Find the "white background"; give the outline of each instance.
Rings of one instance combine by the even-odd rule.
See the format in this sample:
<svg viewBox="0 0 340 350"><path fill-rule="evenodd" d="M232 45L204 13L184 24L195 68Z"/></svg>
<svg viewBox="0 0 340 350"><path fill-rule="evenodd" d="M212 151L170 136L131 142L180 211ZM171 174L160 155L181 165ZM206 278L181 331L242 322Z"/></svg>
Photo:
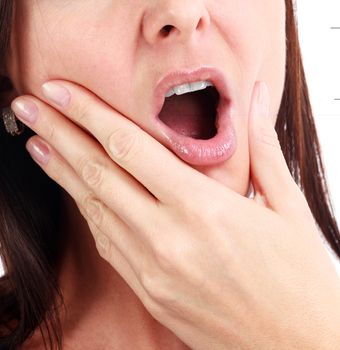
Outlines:
<svg viewBox="0 0 340 350"><path fill-rule="evenodd" d="M340 0L326 0L322 1L310 0L298 0L297 5L300 42L302 50L304 64L315 118L318 130L332 196L335 209L338 220L340 219L340 194L339 169L340 127L340 29L331 29L331 27L340 27ZM334 99L339 97L339 102Z"/></svg>
<svg viewBox="0 0 340 350"><path fill-rule="evenodd" d="M304 65L315 119L318 131L332 200L337 220L340 225L340 185L339 178L340 172L339 161L340 139L339 135L340 129L340 0L326 0L322 1L310 0L297 0L298 20L300 43L302 51ZM340 276L340 267L339 260L331 253L339 274ZM332 27L339 27L339 29L332 29Z"/></svg>
<svg viewBox="0 0 340 350"><path fill-rule="evenodd" d="M313 0L297 0L298 19L300 42L302 50L305 69L309 86L312 103L325 163L327 175L329 181L333 202L338 220L340 217L340 185L339 178L340 172L338 162L338 158L340 147L340 100L336 102L335 98L340 98L340 29L331 30L331 26L340 27L340 0L325 0L321 1ZM0 276L2 272L0 265Z"/></svg>

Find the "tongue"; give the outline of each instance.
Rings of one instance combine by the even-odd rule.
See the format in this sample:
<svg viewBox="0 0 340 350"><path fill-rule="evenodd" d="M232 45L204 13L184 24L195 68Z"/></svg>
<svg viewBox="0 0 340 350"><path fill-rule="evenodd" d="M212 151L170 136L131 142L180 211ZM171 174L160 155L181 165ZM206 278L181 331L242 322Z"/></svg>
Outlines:
<svg viewBox="0 0 340 350"><path fill-rule="evenodd" d="M175 95L165 99L164 105L158 117L168 126L177 132L185 136L188 136L197 139L210 139L216 134L215 119L216 112L214 104L208 93L203 90L197 92L184 94L179 96Z"/></svg>

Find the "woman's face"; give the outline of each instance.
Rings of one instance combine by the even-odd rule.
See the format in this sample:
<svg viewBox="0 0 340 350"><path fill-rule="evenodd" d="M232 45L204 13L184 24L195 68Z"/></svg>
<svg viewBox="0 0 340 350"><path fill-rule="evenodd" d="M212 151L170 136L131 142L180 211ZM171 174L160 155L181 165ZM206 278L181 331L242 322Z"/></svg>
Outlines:
<svg viewBox="0 0 340 350"><path fill-rule="evenodd" d="M285 1L280 0L79 0L15 0L15 17L10 54L8 58L8 70L18 94L31 93L41 97L40 87L43 82L57 78L73 81L87 88L122 114L137 124L163 144L165 139L152 117L154 92L157 82L169 72L185 69L194 69L204 66L216 67L223 73L233 93L233 117L238 146L232 157L222 163L205 166L191 165L200 171L242 194L247 192L249 177L248 124L248 113L252 91L255 81L262 80L267 83L271 97L271 114L274 119L277 115L283 91L285 68ZM172 25L173 29L166 35L163 27ZM98 123L102 122L98 114Z"/></svg>

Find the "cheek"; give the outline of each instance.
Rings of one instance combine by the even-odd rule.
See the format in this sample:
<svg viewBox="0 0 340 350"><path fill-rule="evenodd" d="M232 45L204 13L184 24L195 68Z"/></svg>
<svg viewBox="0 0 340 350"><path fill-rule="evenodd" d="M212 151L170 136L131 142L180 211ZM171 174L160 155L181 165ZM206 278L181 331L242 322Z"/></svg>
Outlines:
<svg viewBox="0 0 340 350"><path fill-rule="evenodd" d="M225 40L230 48L238 65L239 79L237 86L238 90L237 111L241 118L247 117L249 108L253 85L256 80L264 80L268 85L271 96L271 114L276 115L278 111L281 100L284 85L285 73L286 52L285 15L286 9L284 0L244 0L239 2L233 1L225 1L221 11L221 0L211 0L215 4L214 13L214 17Z"/></svg>
<svg viewBox="0 0 340 350"><path fill-rule="evenodd" d="M72 81L89 89L122 113L127 115L131 115L128 107L132 104L126 103L127 97L132 95L134 69L133 46L134 42L132 38L128 38L128 34L122 35L122 28L126 28L126 24L124 25L117 20L112 25L112 18L106 20L103 16L100 21L88 17L82 21L69 20L65 17L61 22L55 18L47 10L43 18L35 11L31 10L23 26L16 26L16 32L12 39L12 48L13 56L8 59L11 63L10 74L19 94L31 93L41 98L40 86L46 81L52 79L62 79ZM22 17L20 13L16 13L18 20ZM120 16L116 18L124 18L127 16ZM30 10L24 7L25 12Z"/></svg>
<svg viewBox="0 0 340 350"><path fill-rule="evenodd" d="M286 13L285 2L286 1L280 0L273 1L271 0L273 5L269 7L267 21L264 27L267 32L265 36L265 44L263 48L263 56L258 73L258 78L266 82L268 86L271 98L270 103L270 114L275 121L279 110L279 108L281 103L285 80L286 56L286 34L285 30L286 20L285 11Z"/></svg>
<svg viewBox="0 0 340 350"><path fill-rule="evenodd" d="M47 80L58 78L72 81L85 87L92 91L118 111L137 123L147 117L146 112L142 115L144 100L139 98L131 102L131 96L137 96L135 83L138 76L145 78L148 65L141 64L146 57L135 42L133 31L122 33L127 24L119 21L127 16L115 16L115 23L104 18L98 23L89 17L83 22L64 20L56 27L47 26L48 18L39 18L32 15L30 23L25 23L25 30L17 35L21 40L15 41L17 55L13 62L20 62L20 68L12 71L20 72L13 79L20 93L32 93L40 97L40 85ZM270 0L244 0L244 2L226 1L222 12L220 6L211 7L211 14L214 18L216 28L211 33L215 43L221 45L221 51L226 55L220 63L233 78L236 91L235 112L235 122L238 146L235 155L225 164L207 168L196 168L200 171L242 194L246 194L249 177L248 116L252 89L256 80L263 80L267 82L272 98L271 112L276 115L278 110L283 90L285 63L285 31L284 8L278 8L278 1ZM253 10L244 14L244 6ZM265 2L268 6L266 11L263 10ZM212 4L221 2L211 0Z"/></svg>
<svg viewBox="0 0 340 350"><path fill-rule="evenodd" d="M285 1L261 0L244 1L247 2L246 8L253 9L248 17L241 7L245 4L233 5L230 11L216 12L216 18L221 17L219 21L221 32L228 43L238 66L236 104L234 119L236 128L238 145L236 152L224 167L224 171L219 167L207 169L199 169L208 175L220 181L241 194L245 194L248 188L249 170L248 117L252 93L255 81L262 80L267 83L271 97L270 112L274 119L276 118L282 98L285 76L286 47L285 38ZM239 11L235 11L236 6L240 6Z"/></svg>

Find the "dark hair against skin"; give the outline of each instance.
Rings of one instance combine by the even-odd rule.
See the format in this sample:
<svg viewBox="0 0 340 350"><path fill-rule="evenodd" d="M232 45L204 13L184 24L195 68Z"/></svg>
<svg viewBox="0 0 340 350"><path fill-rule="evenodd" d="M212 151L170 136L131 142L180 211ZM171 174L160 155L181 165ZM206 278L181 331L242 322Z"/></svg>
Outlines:
<svg viewBox="0 0 340 350"><path fill-rule="evenodd" d="M0 127L0 252L5 264L5 276L0 279L0 349L16 349L39 328L42 332L46 349L62 349L62 334L60 325L58 305L63 301L57 284L58 264L62 256L62 247L59 243L60 239L60 189L30 158L24 148L25 142L33 133L28 130L20 137L10 137ZM340 257L339 231L334 217L325 179L318 140L313 119L301 57L293 9L292 0L286 0L286 33L287 43L286 77L284 90L276 127L284 155L293 176L304 192L316 221L333 250ZM0 70L4 71L6 53L9 45L13 0L0 0ZM11 85L8 79L2 78L0 82L0 99L4 100Z"/></svg>
<svg viewBox="0 0 340 350"><path fill-rule="evenodd" d="M34 164L25 150L25 144L27 139L34 134L27 127L24 134L19 137L9 136L0 125L0 254L3 259L5 267L5 276L0 279L0 350L18 349L23 342L32 335L34 330L40 328L46 348L54 349L53 344L61 349L61 333L57 309L57 305L62 299L56 282L59 245L58 239L59 229L59 187L44 175L41 170ZM4 62L9 42L13 4L12 0L0 0L0 70L4 72ZM0 80L0 99L2 103L7 99L8 91L11 87L10 81L2 76Z"/></svg>
<svg viewBox="0 0 340 350"><path fill-rule="evenodd" d="M276 129L285 158L293 177L303 191L317 224L323 233L327 241L338 257L340 257L340 237L338 225L335 219L326 181L323 163L321 156L320 147L315 126L303 65L295 20L292 0L285 0L286 4L286 34L287 56L285 86L276 124Z"/></svg>

